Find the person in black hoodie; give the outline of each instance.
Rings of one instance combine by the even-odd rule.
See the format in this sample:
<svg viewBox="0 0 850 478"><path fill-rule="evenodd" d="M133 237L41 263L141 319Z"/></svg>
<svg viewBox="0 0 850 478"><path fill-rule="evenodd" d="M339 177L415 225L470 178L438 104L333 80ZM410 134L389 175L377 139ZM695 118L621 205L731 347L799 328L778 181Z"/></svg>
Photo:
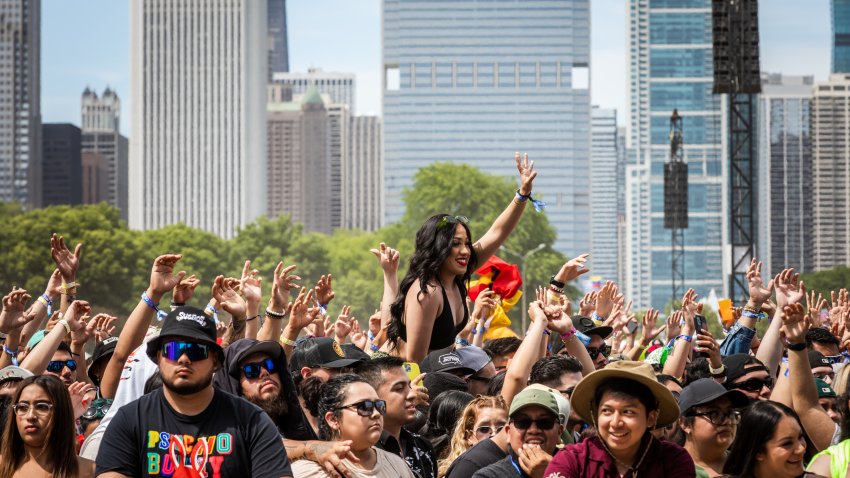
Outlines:
<svg viewBox="0 0 850 478"><path fill-rule="evenodd" d="M299 403L295 386L288 368L285 354L281 345L273 341L261 341L247 338L238 340L225 349L224 373L216 373L213 383L217 388L246 399L264 410L272 419L280 433L290 460L307 459L319 463L332 477L348 476L348 471L341 463L342 459L352 457L349 443L320 441L310 425Z"/></svg>

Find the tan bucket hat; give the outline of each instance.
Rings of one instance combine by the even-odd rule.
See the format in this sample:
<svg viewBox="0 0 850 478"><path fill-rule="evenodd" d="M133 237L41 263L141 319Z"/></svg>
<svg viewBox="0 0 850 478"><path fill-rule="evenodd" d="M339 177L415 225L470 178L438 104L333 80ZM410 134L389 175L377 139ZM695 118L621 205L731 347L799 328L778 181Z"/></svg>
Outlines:
<svg viewBox="0 0 850 478"><path fill-rule="evenodd" d="M629 361L619 361L608 365L603 369L595 371L583 378L576 386L571 396L571 407L585 422L592 423L592 412L593 406L592 402L596 389L609 379L619 378L632 380L646 386L654 396L658 404L660 414L655 427L662 427L674 422L678 418L680 413L677 401L669 390L656 380L655 373L651 365L643 362Z"/></svg>

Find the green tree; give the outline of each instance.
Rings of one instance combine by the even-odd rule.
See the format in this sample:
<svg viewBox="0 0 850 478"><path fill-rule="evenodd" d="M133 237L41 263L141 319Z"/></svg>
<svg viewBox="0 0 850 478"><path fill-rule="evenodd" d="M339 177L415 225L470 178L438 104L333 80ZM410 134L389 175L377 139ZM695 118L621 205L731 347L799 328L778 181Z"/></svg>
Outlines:
<svg viewBox="0 0 850 478"><path fill-rule="evenodd" d="M841 289L850 287L850 267L838 267L831 269L813 273L803 274L801 277L805 283L808 290L814 290L822 294L825 298L829 299L831 291L837 291Z"/></svg>

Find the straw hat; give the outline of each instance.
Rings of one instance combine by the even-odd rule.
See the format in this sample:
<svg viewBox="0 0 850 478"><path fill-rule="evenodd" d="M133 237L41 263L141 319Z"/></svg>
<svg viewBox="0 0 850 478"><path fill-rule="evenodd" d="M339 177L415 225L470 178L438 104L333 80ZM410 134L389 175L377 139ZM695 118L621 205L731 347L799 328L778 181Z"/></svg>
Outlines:
<svg viewBox="0 0 850 478"><path fill-rule="evenodd" d="M656 427L662 427L674 422L679 416L679 408L676 400L668 389L656 380L655 374L651 365L643 362L627 361L618 361L607 366L603 369L595 371L583 378L576 386L571 396L571 407L585 422L592 422L592 401L596 390L607 380L615 378L629 379L646 386L658 402L659 414Z"/></svg>

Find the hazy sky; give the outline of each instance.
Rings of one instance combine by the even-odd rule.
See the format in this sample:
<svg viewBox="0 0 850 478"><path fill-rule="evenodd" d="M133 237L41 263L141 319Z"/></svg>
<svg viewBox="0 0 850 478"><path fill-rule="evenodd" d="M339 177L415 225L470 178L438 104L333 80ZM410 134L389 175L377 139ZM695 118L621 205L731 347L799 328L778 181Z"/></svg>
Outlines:
<svg viewBox="0 0 850 478"><path fill-rule="evenodd" d="M63 122L80 123L80 95L88 84L100 94L107 84L117 91L122 100L122 132L129 132L129 2L138 0L42 0L42 122ZM360 113L380 113L380 0L288 0L290 71L304 71L311 66L330 71L354 72L357 79L357 105ZM761 71L814 75L817 80L827 79L829 73L830 33L828 0L768 0L760 4ZM621 125L625 124L627 103L626 48L626 17L628 0L592 0L592 29L591 88L593 104L618 109Z"/></svg>

